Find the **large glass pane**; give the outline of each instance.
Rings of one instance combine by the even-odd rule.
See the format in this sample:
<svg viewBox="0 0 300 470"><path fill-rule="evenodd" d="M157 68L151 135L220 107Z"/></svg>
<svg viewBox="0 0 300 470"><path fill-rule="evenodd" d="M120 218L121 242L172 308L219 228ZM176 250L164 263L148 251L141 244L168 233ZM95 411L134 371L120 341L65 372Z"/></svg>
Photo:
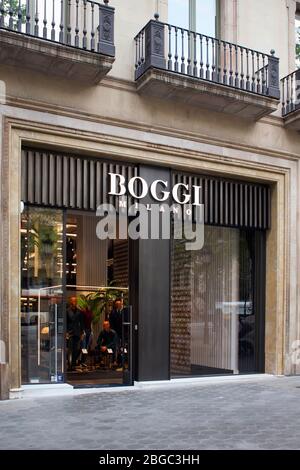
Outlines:
<svg viewBox="0 0 300 470"><path fill-rule="evenodd" d="M216 0L169 0L168 7L168 12L169 22L171 25L187 29L212 37L216 37ZM172 58L176 56L185 63L189 54L193 58L195 53L199 64L211 63L213 57L206 57L212 54L211 48L207 49L206 44L206 38L202 39L201 54L200 51L200 42L198 37L196 50L194 50L194 41L189 42L187 33L180 29L176 37L174 31L171 35L171 44L166 48L170 51Z"/></svg>
<svg viewBox="0 0 300 470"><path fill-rule="evenodd" d="M213 37L215 37L216 33L216 0L196 0L195 23L196 28L195 28L197 32Z"/></svg>
<svg viewBox="0 0 300 470"><path fill-rule="evenodd" d="M27 207L22 215L21 222L21 336L22 358L22 383L36 383L59 382L63 380L64 321L63 306L63 216L62 211L30 207Z"/></svg>
<svg viewBox="0 0 300 470"><path fill-rule="evenodd" d="M186 251L184 241L174 239L172 253L172 286L171 309L171 376L179 376L251 372L255 371L255 318L253 306L253 275L252 236L249 232L231 228L206 226L204 247L199 251Z"/></svg>
<svg viewBox="0 0 300 470"><path fill-rule="evenodd" d="M300 68L300 11L298 10L297 10L295 18L295 37L296 47L295 56L296 54L295 60L296 64L296 68Z"/></svg>
<svg viewBox="0 0 300 470"><path fill-rule="evenodd" d="M182 27L188 29L189 27L189 0L169 0L168 3L168 19L169 23L175 26Z"/></svg>
<svg viewBox="0 0 300 470"><path fill-rule="evenodd" d="M95 214L71 211L66 214L66 288L67 300L66 323L67 381L75 387L88 387L94 385L120 385L130 382L130 336L131 332L130 309L128 302L128 285L129 281L128 258L128 240L99 240L96 234L96 229L99 219Z"/></svg>
<svg viewBox="0 0 300 470"><path fill-rule="evenodd" d="M168 20L171 25L193 30L206 35L214 37L215 36L216 18L216 0L168 0Z"/></svg>
<svg viewBox="0 0 300 470"><path fill-rule="evenodd" d="M21 217L21 287L22 383L68 382L75 386L83 386L130 383L131 377L130 359L131 335L131 311L128 300L128 240L98 240L96 233L96 226L99 220L94 214L75 212L63 215L63 211L33 207L27 207Z"/></svg>

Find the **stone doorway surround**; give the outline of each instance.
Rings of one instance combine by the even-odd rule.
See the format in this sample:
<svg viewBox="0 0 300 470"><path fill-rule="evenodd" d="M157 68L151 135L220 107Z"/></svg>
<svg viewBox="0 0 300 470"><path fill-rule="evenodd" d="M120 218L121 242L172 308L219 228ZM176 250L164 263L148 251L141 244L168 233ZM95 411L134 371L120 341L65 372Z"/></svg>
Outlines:
<svg viewBox="0 0 300 470"><path fill-rule="evenodd" d="M299 187L298 160L295 156L273 154L269 151L264 154L259 149L239 148L231 144L205 140L189 145L190 141L157 133L153 143L153 133L127 127L122 129L111 125L90 123L77 119L7 106L2 117L2 133L3 139L1 169L1 199L2 221L0 231L1 270L0 279L1 310L0 314L2 335L6 350L6 363L0 365L0 386L1 398L8 398L10 391L20 390L21 386L20 359L21 355L19 314L20 280L20 239L19 235L21 187L21 146L27 145L89 155L139 163L159 165L188 171L214 174L267 183L272 186L271 207L272 226L267 235L266 324L266 351L265 372L276 375L293 374L300 371L300 367L292 366L290 359L291 343L300 337L300 318L297 305L297 254L299 247L297 208L297 187Z"/></svg>

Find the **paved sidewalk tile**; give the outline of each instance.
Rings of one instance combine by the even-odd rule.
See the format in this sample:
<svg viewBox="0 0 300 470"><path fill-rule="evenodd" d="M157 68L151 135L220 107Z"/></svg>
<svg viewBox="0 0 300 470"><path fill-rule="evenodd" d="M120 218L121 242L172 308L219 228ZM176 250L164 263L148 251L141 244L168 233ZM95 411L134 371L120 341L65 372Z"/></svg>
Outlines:
<svg viewBox="0 0 300 470"><path fill-rule="evenodd" d="M300 377L291 377L281 378L275 377L255 381L231 382L208 384L191 384L126 391L70 396L31 398L0 402L0 449L96 449L100 450L117 449L248 449L300 449Z"/></svg>

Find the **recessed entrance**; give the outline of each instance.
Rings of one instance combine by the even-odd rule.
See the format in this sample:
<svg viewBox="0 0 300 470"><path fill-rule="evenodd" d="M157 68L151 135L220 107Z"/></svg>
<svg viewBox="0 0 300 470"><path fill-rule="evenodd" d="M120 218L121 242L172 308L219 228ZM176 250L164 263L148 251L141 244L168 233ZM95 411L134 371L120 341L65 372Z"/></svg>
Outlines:
<svg viewBox="0 0 300 470"><path fill-rule="evenodd" d="M264 243L264 232L217 226L205 225L204 247L198 251L185 251L183 240L175 240L172 246L171 309L171 376L175 378L194 376L255 373L264 372L264 269L265 262Z"/></svg>
<svg viewBox="0 0 300 470"><path fill-rule="evenodd" d="M22 296L21 300L22 368L22 383L67 382L77 387L132 384L132 329L134 329L134 379L142 381L211 374L232 374L264 371L265 281L265 234L270 225L270 190L265 185L224 180L203 175L186 175L164 168L139 165L134 167L95 159L28 150L23 152L22 200L26 203L22 218ZM110 194L109 177L113 173L120 175L127 181L138 175L144 179L149 187L155 181L167 181L166 186L197 187L199 200L205 207L204 247L197 251L186 251L184 238L165 239L99 240L96 234L96 209L101 204L111 203L120 213L122 208L119 199ZM152 205L153 199L149 194L142 201ZM134 201L127 195L128 206Z"/></svg>
<svg viewBox="0 0 300 470"><path fill-rule="evenodd" d="M66 382L76 387L132 384L131 358L131 308L129 304L129 261L127 240L99 240L96 235L96 226L98 219L94 213L43 208L27 205L23 211L21 229L22 264L21 271L21 334L22 356L22 383L32 383Z"/></svg>

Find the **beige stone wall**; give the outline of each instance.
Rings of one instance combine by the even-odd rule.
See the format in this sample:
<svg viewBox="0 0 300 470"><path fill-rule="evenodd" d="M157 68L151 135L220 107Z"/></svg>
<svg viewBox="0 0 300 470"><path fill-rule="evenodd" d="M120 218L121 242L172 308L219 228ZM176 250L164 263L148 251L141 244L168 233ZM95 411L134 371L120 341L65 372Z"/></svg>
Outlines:
<svg viewBox="0 0 300 470"><path fill-rule="evenodd" d="M133 80L134 66L133 37L153 15L157 8L155 0L111 0L111 5L116 7L116 38L117 58L109 77L95 87L25 71L20 67L0 66L0 79L5 82L7 90L7 104L0 104L0 115L4 126L0 158L1 198L0 256L2 267L0 274L1 312L1 333L5 338L10 368L3 366L2 378L8 376L11 388L20 387L19 316L19 236L20 160L22 143L43 147L48 146L109 158L163 165L196 172L206 172L272 183L272 226L267 238L267 278L266 371L272 373L300 373L300 367L292 365L290 352L293 341L300 338L300 315L298 263L300 234L299 199L300 176L299 171L300 137L297 132L285 130L281 116L272 116L255 123L219 113L210 112L191 105L138 96ZM286 6L293 9L293 0L231 0L226 0L231 17L227 16L223 33L234 38L235 17L237 22L237 39L239 43L267 52L273 47L281 57L281 74L287 73L292 68L291 49L293 40L291 34L292 17ZM159 0L158 6L161 19L166 18L167 0Z"/></svg>
<svg viewBox="0 0 300 470"><path fill-rule="evenodd" d="M86 87L74 82L70 83L36 74L24 70L21 74L13 68L2 66L0 76L6 83L8 97L14 98L9 102L17 103L25 107L51 111L57 114L71 116L81 116L88 120L109 122L123 126L129 126L147 129L161 133L177 132L189 136L191 143L199 138L213 137L216 142L221 140L247 146L278 152L299 155L299 138L298 133L284 129L282 118L269 117L256 122L252 122L218 113L207 111L195 106L183 104L179 102L172 102L139 96L136 92L134 84L126 83L120 81L105 79L102 85L91 87Z"/></svg>
<svg viewBox="0 0 300 470"><path fill-rule="evenodd" d="M139 96L135 91L134 77L134 36L153 15L157 8L157 0L131 0L127 2L120 0L112 0L111 5L116 7L115 24L116 60L108 78L97 86L90 86L72 81L58 79L8 66L1 66L0 77L6 84L8 96L22 105L63 114L81 113L89 119L111 120L124 125L143 126L155 129L176 130L190 133L191 137L210 135L232 142L238 142L263 148L298 153L298 134L284 130L281 118L274 120L268 118L256 123L230 118L224 114L211 112L177 102L171 103ZM288 24L292 25L289 13L293 10L294 0L255 0L248 2L241 0L224 0L222 12L223 36L233 40L236 31L238 43L267 52L273 47L280 56L281 76L293 68L292 60L287 64L290 51L288 37L292 42L293 34L288 35ZM159 0L158 7L162 19L166 19L167 0Z"/></svg>
<svg viewBox="0 0 300 470"><path fill-rule="evenodd" d="M110 5L116 9L115 18L115 34L116 56L116 61L113 70L109 73L112 76L124 79L133 80L134 78L134 38L150 19L153 19L156 8L157 0L131 0L127 1L121 0L111 0Z"/></svg>
<svg viewBox="0 0 300 470"><path fill-rule="evenodd" d="M290 362L292 342L299 337L299 313L297 287L299 282L298 275L299 230L298 209L299 166L296 156L271 152L266 149L263 155L253 148L240 146L210 139L199 139L193 142L186 136L175 134L157 133L153 143L153 133L108 124L98 123L19 108L6 107L1 109L6 123L6 133L9 144L2 154L3 175L1 188L3 232L2 241L2 255L5 268L2 282L3 302L2 314L9 323L9 334L6 339L10 345L9 369L11 389L20 387L19 308L19 213L20 188L19 182L21 151L21 144L45 146L91 154L100 158L107 157L175 167L189 171L214 173L239 178L269 182L273 186L272 203L272 227L268 234L267 245L267 292L266 315L266 371L275 374L294 373L298 370Z"/></svg>
<svg viewBox="0 0 300 470"><path fill-rule="evenodd" d="M294 55L295 45L294 22L296 6L296 0L253 0L249 1L243 0L220 0L221 18L220 22L222 39L269 54L271 49L275 50L276 54L280 59L280 76L283 77L295 69ZM111 0L110 4L116 8L116 44L117 50L116 63L109 75L120 78L132 79L133 71L131 66L133 54L133 38L148 21L153 18L154 13L158 11L161 21L168 22L168 0Z"/></svg>
<svg viewBox="0 0 300 470"><path fill-rule="evenodd" d="M238 40L239 43L257 50L264 52L269 53L271 49L275 50L276 56L280 57L280 76L283 77L295 69L295 62L291 63L291 51L294 55L295 45L294 24L295 18L296 2L293 0L266 0L262 1L256 0L249 2L239 0L237 8Z"/></svg>

